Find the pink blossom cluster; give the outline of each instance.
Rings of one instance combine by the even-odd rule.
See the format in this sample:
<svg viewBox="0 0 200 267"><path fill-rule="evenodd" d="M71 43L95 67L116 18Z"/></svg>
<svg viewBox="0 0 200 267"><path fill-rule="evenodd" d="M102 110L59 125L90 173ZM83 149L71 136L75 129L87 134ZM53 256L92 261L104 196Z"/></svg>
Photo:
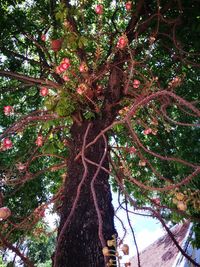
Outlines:
<svg viewBox="0 0 200 267"><path fill-rule="evenodd" d="M40 89L40 95L44 97L48 95L49 91L50 90L46 87L42 86Z"/></svg>
<svg viewBox="0 0 200 267"><path fill-rule="evenodd" d="M70 60L68 58L64 58L61 62L59 66L56 67L56 73L59 74L63 73L64 72L69 68L71 64L70 65Z"/></svg>
<svg viewBox="0 0 200 267"><path fill-rule="evenodd" d="M12 148L13 145L11 140L8 138L4 138L2 146L3 150L7 150Z"/></svg>
<svg viewBox="0 0 200 267"><path fill-rule="evenodd" d="M101 15L103 14L103 5L102 4L98 4L95 8L95 10L96 14Z"/></svg>
<svg viewBox="0 0 200 267"><path fill-rule="evenodd" d="M14 112L14 108L11 106L4 106L4 113L7 117L8 116L12 113Z"/></svg>
<svg viewBox="0 0 200 267"><path fill-rule="evenodd" d="M136 79L134 79L133 82L133 88L135 88L135 89L139 88L140 84L140 81Z"/></svg>

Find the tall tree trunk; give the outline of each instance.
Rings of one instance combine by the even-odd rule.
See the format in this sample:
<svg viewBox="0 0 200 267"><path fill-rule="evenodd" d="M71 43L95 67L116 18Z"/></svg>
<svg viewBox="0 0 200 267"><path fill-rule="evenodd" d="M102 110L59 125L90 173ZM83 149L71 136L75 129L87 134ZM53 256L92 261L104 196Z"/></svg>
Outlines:
<svg viewBox="0 0 200 267"><path fill-rule="evenodd" d="M89 126L89 122L84 122L82 125L74 124L71 130L72 141L71 146L71 154L68 163L68 176L66 179L64 191L64 201L61 213L61 218L58 236L58 241L57 248L54 259L54 266L59 267L102 267L106 266L104 257L102 253L102 247L106 245L106 241L112 239L112 235L116 233L114 225L114 211L111 201L112 199L108 180L109 176L105 171L100 170L95 178L98 167L88 163L86 169L81 157L75 161L76 155L81 151L84 141L85 136L86 145L95 138L105 126L101 120L92 122ZM109 168L108 158L105 151L107 139L102 137L94 144L85 150L85 157L98 165L104 156L102 167Z"/></svg>

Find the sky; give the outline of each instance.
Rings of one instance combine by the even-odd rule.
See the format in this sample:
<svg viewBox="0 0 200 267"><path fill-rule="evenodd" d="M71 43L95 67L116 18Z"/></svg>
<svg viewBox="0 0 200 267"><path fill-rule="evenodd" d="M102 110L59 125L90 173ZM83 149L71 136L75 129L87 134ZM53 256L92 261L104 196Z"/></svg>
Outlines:
<svg viewBox="0 0 200 267"><path fill-rule="evenodd" d="M131 219L133 229L135 234L138 247L140 252L144 250L144 249L155 241L160 237L165 234L165 233L160 223L157 222L157 220L146 217L140 217L142 216L133 215ZM126 227L128 232L127 236L124 241L124 243L128 244L130 249L130 256L136 255L136 251L135 247L130 228L127 223ZM121 234L121 230L118 229L118 234L120 235Z"/></svg>
<svg viewBox="0 0 200 267"><path fill-rule="evenodd" d="M162 226L158 220L146 216L142 216L133 214L129 214L132 228L133 228L137 243L139 251L141 252L142 251L148 246L165 234L165 232L162 227ZM130 257L131 257L136 254L136 250L135 246L130 227L126 219L126 213L124 210L120 210L117 214L123 221L125 225L127 231L127 235L125 238L123 243L129 245L129 249ZM119 237L122 238L123 234L124 230L123 232L121 225L117 219L115 219L115 224ZM116 196L114 196L113 199L113 204L115 207L116 203ZM132 210L133 212L133 208L129 207L130 211Z"/></svg>

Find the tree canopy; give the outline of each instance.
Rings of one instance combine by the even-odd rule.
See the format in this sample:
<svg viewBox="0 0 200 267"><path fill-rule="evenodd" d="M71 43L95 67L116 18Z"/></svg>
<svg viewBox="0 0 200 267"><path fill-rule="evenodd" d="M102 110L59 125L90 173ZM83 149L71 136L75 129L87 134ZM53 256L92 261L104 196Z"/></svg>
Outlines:
<svg viewBox="0 0 200 267"><path fill-rule="evenodd" d="M0 135L1 142L0 155L0 187L0 239L2 248L11 250L24 261L25 266L34 266L34 259L28 259L29 253L23 253L19 246L36 237L48 234L44 224L45 210L53 206L53 212L60 216L60 224L58 230L57 246L53 257L53 266L79 266L76 262L76 250L88 247L82 257L82 266L113 266L118 259L117 255L110 255L110 249L115 250L122 242L114 227L114 211L111 204L110 185L119 197L119 208L126 210L128 217L130 212L144 213L156 218L160 221L184 255L195 264L193 260L182 251L166 224L170 221L174 223L186 220L193 222L193 229L196 234L193 242L195 246L200 247L200 162L200 134L199 45L200 30L199 1L171 0L100 1L87 0L75 1L53 0L11 1L1 0L0 5ZM68 241L69 246L63 254L59 251ZM138 267L140 262L138 252ZM131 208L127 208L127 202Z"/></svg>

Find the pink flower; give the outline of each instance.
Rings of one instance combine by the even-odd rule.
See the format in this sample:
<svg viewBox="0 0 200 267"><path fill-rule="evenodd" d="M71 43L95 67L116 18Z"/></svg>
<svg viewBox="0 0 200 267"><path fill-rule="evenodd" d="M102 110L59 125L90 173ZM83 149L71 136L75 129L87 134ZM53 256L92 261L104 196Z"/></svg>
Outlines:
<svg viewBox="0 0 200 267"><path fill-rule="evenodd" d="M124 48L125 48L128 43L128 40L126 36L124 35L120 37L119 38L117 44L117 48L123 49Z"/></svg>
<svg viewBox="0 0 200 267"><path fill-rule="evenodd" d="M88 68L85 62L82 62L79 67L79 71L82 72L87 72L88 70Z"/></svg>
<svg viewBox="0 0 200 267"><path fill-rule="evenodd" d="M136 153L136 151L137 151L135 147L130 147L128 150L130 154Z"/></svg>
<svg viewBox="0 0 200 267"><path fill-rule="evenodd" d="M11 140L9 138L5 138L3 141L3 149L8 150L6 149L11 149L13 145Z"/></svg>
<svg viewBox="0 0 200 267"><path fill-rule="evenodd" d="M177 206L178 209L182 211L186 211L187 209L187 204L186 203L182 201L178 201Z"/></svg>
<svg viewBox="0 0 200 267"><path fill-rule="evenodd" d="M44 34L41 35L41 40L45 42L46 40L46 35Z"/></svg>
<svg viewBox="0 0 200 267"><path fill-rule="evenodd" d="M21 172L25 170L26 168L26 164L24 164L20 162L17 164L16 163L16 168Z"/></svg>
<svg viewBox="0 0 200 267"><path fill-rule="evenodd" d="M55 71L57 74L61 74L62 71L60 70L60 66L57 66Z"/></svg>
<svg viewBox="0 0 200 267"><path fill-rule="evenodd" d="M60 74L61 73L65 71L67 69L63 68L63 64L62 63L59 67Z"/></svg>
<svg viewBox="0 0 200 267"><path fill-rule="evenodd" d="M151 199L156 205L160 205L160 198L153 198Z"/></svg>
<svg viewBox="0 0 200 267"><path fill-rule="evenodd" d="M125 5L127 11L130 11L132 9L132 5L131 1L128 1Z"/></svg>
<svg viewBox="0 0 200 267"><path fill-rule="evenodd" d="M137 87L138 89L140 85L140 81L136 79L134 79L133 84L133 88L137 89Z"/></svg>
<svg viewBox="0 0 200 267"><path fill-rule="evenodd" d="M143 167L146 166L146 161L144 160L140 160L138 165Z"/></svg>
<svg viewBox="0 0 200 267"><path fill-rule="evenodd" d="M70 67L70 60L67 58L65 58L61 61L64 63L68 64Z"/></svg>
<svg viewBox="0 0 200 267"><path fill-rule="evenodd" d="M44 97L48 95L49 91L47 87L41 87L40 90L40 95Z"/></svg>
<svg viewBox="0 0 200 267"><path fill-rule="evenodd" d="M0 219L4 220L8 218L11 214L11 212L9 208L5 207L1 207L0 210Z"/></svg>
<svg viewBox="0 0 200 267"><path fill-rule="evenodd" d="M148 134L152 133L152 129L150 128L144 130L144 135L148 135Z"/></svg>
<svg viewBox="0 0 200 267"><path fill-rule="evenodd" d="M64 71L68 69L70 65L67 63L63 63L65 62L61 63L60 68L61 69L65 70Z"/></svg>
<svg viewBox="0 0 200 267"><path fill-rule="evenodd" d="M158 130L157 129L153 129L152 132L153 135L157 135Z"/></svg>
<svg viewBox="0 0 200 267"><path fill-rule="evenodd" d="M66 75L63 76L64 81L69 81L70 80L68 76Z"/></svg>
<svg viewBox="0 0 200 267"><path fill-rule="evenodd" d="M84 72L84 67L85 66L81 65L79 67L80 72Z"/></svg>
<svg viewBox="0 0 200 267"><path fill-rule="evenodd" d="M7 116L9 116L14 110L12 106L4 106L4 114Z"/></svg>
<svg viewBox="0 0 200 267"><path fill-rule="evenodd" d="M70 60L68 58L64 58L60 64L60 65L56 67L56 73L59 74L60 74L66 70L70 67Z"/></svg>
<svg viewBox="0 0 200 267"><path fill-rule="evenodd" d="M36 140L35 143L38 147L41 147L43 144L43 137L40 135L39 135Z"/></svg>
<svg viewBox="0 0 200 267"><path fill-rule="evenodd" d="M95 10L96 14L100 15L103 14L103 5L99 4L95 7Z"/></svg>
<svg viewBox="0 0 200 267"><path fill-rule="evenodd" d="M87 90L87 86L84 84L80 84L77 89L76 91L79 95L83 95Z"/></svg>
<svg viewBox="0 0 200 267"><path fill-rule="evenodd" d="M77 93L81 95L85 92L84 91L83 88L79 87L77 89Z"/></svg>
<svg viewBox="0 0 200 267"><path fill-rule="evenodd" d="M97 95L100 95L103 91L103 86L101 85L97 85L96 92Z"/></svg>

